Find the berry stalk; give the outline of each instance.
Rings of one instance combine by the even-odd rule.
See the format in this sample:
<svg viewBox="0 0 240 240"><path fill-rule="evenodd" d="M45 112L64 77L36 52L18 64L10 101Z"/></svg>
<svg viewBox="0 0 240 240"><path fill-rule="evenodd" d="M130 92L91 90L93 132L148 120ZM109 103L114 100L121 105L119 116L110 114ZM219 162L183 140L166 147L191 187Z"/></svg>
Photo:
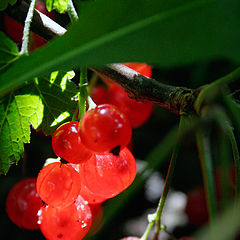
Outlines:
<svg viewBox="0 0 240 240"><path fill-rule="evenodd" d="M154 240L158 240L159 232L164 229L162 229L161 220L161 218L163 210L167 197L170 187L172 180L178 154L180 147L180 138L179 138L183 132L188 121L188 117L186 115L182 115L180 119L179 128L179 132L178 141L177 141L173 150L168 170L162 195L161 196L156 212L149 217L149 224L145 232L141 238L140 240L147 240L149 234L152 227L153 227L154 223L156 224L156 228L154 238Z"/></svg>

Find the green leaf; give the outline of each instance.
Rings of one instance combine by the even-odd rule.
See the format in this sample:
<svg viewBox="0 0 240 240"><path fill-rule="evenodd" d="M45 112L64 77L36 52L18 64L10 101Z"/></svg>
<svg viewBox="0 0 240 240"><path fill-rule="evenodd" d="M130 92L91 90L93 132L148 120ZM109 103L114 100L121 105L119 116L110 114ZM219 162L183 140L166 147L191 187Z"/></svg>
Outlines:
<svg viewBox="0 0 240 240"><path fill-rule="evenodd" d="M30 123L36 128L40 125L42 120L44 107L41 100L39 96L27 94L25 95L16 95L12 92L11 94L2 99L0 103L0 120L1 118L0 127L0 173L6 174L9 168L10 164L19 162L20 157L23 153L23 143L30 143Z"/></svg>
<svg viewBox="0 0 240 240"><path fill-rule="evenodd" d="M8 4L14 5L15 4L17 0L1 0L0 3L0 11L5 10L7 8Z"/></svg>
<svg viewBox="0 0 240 240"><path fill-rule="evenodd" d="M68 6L69 0L46 0L46 6L48 11L52 11L54 9L58 11L59 13L63 13L67 10Z"/></svg>
<svg viewBox="0 0 240 240"><path fill-rule="evenodd" d="M18 49L15 43L2 32L0 32L0 73L7 67L9 67L12 63L16 61L18 57Z"/></svg>
<svg viewBox="0 0 240 240"><path fill-rule="evenodd" d="M77 105L76 101L71 98L76 95L78 91L77 87L74 83L70 81L75 75L73 71L68 72L54 72L47 77L37 78L29 84L25 85L25 88L17 93L12 93L1 99L0 106L0 173L7 173L8 170L11 163L17 163L23 153L23 143L30 143L30 123L36 129L42 128L42 129L46 135L52 134L59 125L63 122L70 120Z"/></svg>
<svg viewBox="0 0 240 240"><path fill-rule="evenodd" d="M76 101L72 99L77 93L78 91L77 85L70 81L75 75L73 71L65 73L61 72L53 72L50 76L44 77L39 78L34 80L33 86L35 94L38 94L42 101L44 105L44 115L43 120L41 126L39 126L43 131L47 135L52 135L57 127L64 122L71 120L74 110L78 107Z"/></svg>
<svg viewBox="0 0 240 240"><path fill-rule="evenodd" d="M41 74L53 71L57 69L71 69L79 64L94 65L102 65L106 63L130 61L143 61L163 67L169 67L190 64L197 61L208 60L219 58L224 58L240 62L240 50L239 46L240 38L240 17L239 13L240 5L240 0L190 0L182 1L174 0L164 1L154 0L150 1L140 0L125 1L125 0L100 0L82 5L80 15L79 21L72 25L64 36L56 39L48 45L34 52L30 56L21 57L11 69L0 77L1 86L0 89L0 95L8 91L13 87Z"/></svg>

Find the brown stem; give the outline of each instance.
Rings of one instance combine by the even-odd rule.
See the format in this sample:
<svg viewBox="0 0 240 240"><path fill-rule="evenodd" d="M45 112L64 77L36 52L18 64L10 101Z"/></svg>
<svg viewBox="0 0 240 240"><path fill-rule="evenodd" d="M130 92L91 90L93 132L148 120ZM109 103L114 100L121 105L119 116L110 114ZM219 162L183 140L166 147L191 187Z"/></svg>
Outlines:
<svg viewBox="0 0 240 240"><path fill-rule="evenodd" d="M121 64L109 64L103 67L105 68L94 67L90 67L91 70L104 77L106 77L121 87L127 92L130 97L136 100L144 102L145 101L149 101L155 103L159 105L163 108L167 109L177 114L181 114L185 112L189 113L194 112L193 105L196 98L199 93L199 90L195 90L182 87L177 87L168 85L161 83L154 79L146 77L127 67Z"/></svg>

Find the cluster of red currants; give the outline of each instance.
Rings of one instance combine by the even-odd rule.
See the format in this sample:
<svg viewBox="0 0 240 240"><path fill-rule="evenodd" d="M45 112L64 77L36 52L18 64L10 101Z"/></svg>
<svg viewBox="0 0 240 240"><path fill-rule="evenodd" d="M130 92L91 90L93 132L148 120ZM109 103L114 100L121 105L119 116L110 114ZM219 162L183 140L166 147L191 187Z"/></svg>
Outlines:
<svg viewBox="0 0 240 240"><path fill-rule="evenodd" d="M18 225L30 229L36 229L40 223L40 229L47 239L51 240L64 239L72 240L81 239L87 234L92 224L92 231L99 223L98 219L101 211L101 203L110 198L115 196L127 188L133 181L136 175L136 162L132 154L126 147L130 142L132 134L132 128L126 116L115 106L108 104L103 104L86 112L81 121L80 127L78 122L68 122L60 126L55 132L52 138L52 146L54 151L62 160L58 162L50 163L43 168L38 175L36 183L34 179L26 180L27 185L19 184L27 191L31 189L27 194L17 186L17 193L9 193L7 201L7 210L9 217ZM26 210L26 206L35 210L30 217L33 225L25 225L23 215L29 220L29 215ZM25 194L25 201L19 200L19 194L23 197ZM38 211L39 218L37 220L36 211ZM24 206L18 206L20 201ZM32 187L27 186L28 182ZM15 208L11 207L16 204Z"/></svg>
<svg viewBox="0 0 240 240"><path fill-rule="evenodd" d="M61 160L47 165L42 169L38 175L37 180L33 178L24 179L14 186L8 195L6 208L10 219L19 226L28 229L40 229L47 239L51 240L66 239L81 239L89 232L95 232L101 224L102 208L101 203L108 199L117 195L127 188L133 181L136 175L136 162L132 154L127 148L132 136L132 128L140 125L144 123L150 115L152 110L152 104L148 103L141 103L131 99L127 95L123 90L114 84L108 83L109 88L105 98L111 94L112 97L104 104L99 105L95 108L87 111L82 118L80 123L75 121L65 123L56 130L52 138L52 146L55 153ZM146 64L130 63L125 65L127 65L140 73L150 77L152 71L150 66ZM93 92L94 100L98 103L96 91Z"/></svg>
<svg viewBox="0 0 240 240"><path fill-rule="evenodd" d="M93 88L91 95L93 101L97 104L102 104L107 103L112 104L118 107L128 118L132 127L138 127L144 124L148 120L152 113L153 109L153 104L149 102L145 102L145 103L137 101L128 97L127 93L121 88L115 84L109 81L109 80L105 78L103 79L107 86L97 85ZM124 65L130 68L147 77L151 77L152 73L152 67L145 63L124 63Z"/></svg>

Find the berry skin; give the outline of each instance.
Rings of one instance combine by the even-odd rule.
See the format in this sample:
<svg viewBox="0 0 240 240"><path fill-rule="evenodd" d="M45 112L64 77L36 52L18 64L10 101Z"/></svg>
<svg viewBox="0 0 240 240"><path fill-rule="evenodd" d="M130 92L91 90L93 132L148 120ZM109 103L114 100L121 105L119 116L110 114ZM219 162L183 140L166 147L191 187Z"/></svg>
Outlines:
<svg viewBox="0 0 240 240"><path fill-rule="evenodd" d="M108 104L98 105L95 109L88 110L84 115L81 121L80 135L82 140L86 147L93 151L101 153L108 152L112 151L113 149L118 148L122 149L127 146L131 139L132 134L132 130L129 122L125 115L115 106Z"/></svg>
<svg viewBox="0 0 240 240"><path fill-rule="evenodd" d="M94 194L107 198L111 198L117 195L128 187L133 181L136 175L136 162L131 152L126 148L120 151L118 156L112 154L112 153L101 155L97 154L90 159L85 163L81 165L80 173L82 183Z"/></svg>
<svg viewBox="0 0 240 240"><path fill-rule="evenodd" d="M40 229L44 236L49 240L81 240L87 233L90 228L92 220L92 216L90 208L84 199L79 195L77 199L72 204L67 207L63 208L55 208L48 205L43 206L39 212L39 219Z"/></svg>
<svg viewBox="0 0 240 240"><path fill-rule="evenodd" d="M92 152L85 147L82 143L79 133L79 123L77 122L67 122L59 127L55 132L52 138L52 146L54 151L56 155L71 163L81 163L87 160L91 157L92 153Z"/></svg>
<svg viewBox="0 0 240 240"><path fill-rule="evenodd" d="M108 103L109 93L108 88L105 87L100 85L96 85L96 87L95 85L91 92L91 97L95 104L98 105Z"/></svg>
<svg viewBox="0 0 240 240"><path fill-rule="evenodd" d="M109 99L109 103L110 103L118 107L128 118L132 127L139 127L145 123L148 120L152 113L153 109L153 104L149 102L145 102L145 103L137 101L128 97L127 93L122 89L116 85L115 85L111 87L109 91L109 95L111 96Z"/></svg>
<svg viewBox="0 0 240 240"><path fill-rule="evenodd" d="M41 199L47 204L53 207L65 207L69 205L75 201L79 193L81 184L79 175L71 165L67 164L61 164L60 162L56 162L48 165L43 168L38 175L36 185L37 191Z"/></svg>
<svg viewBox="0 0 240 240"><path fill-rule="evenodd" d="M81 180L81 186L80 195L90 204L88 205L93 205L97 204L97 205L105 201L107 198L100 196L95 193L91 192L83 182ZM81 174L80 172L81 164L71 164L74 169L79 173Z"/></svg>
<svg viewBox="0 0 240 240"><path fill-rule="evenodd" d="M38 219L37 214L42 205L42 201L36 191L36 178L26 178L17 183L10 191L7 198L6 203L6 210L9 217L13 223L20 227L30 230L34 230L39 229L39 225L37 223Z"/></svg>

